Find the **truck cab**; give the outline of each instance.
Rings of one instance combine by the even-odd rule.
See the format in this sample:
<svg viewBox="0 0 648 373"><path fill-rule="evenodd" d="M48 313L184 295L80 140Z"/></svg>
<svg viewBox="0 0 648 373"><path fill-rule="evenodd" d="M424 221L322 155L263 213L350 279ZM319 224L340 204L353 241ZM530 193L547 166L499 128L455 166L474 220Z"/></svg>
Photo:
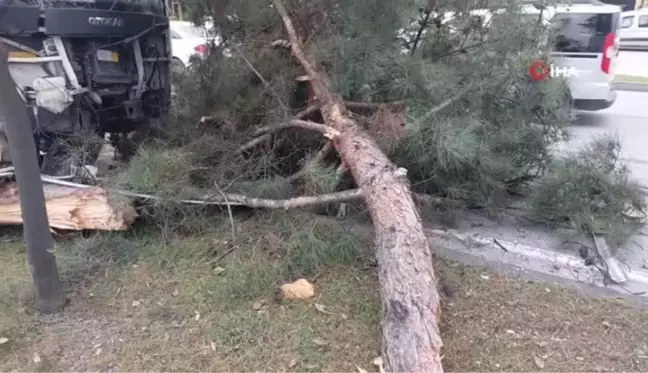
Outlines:
<svg viewBox="0 0 648 373"><path fill-rule="evenodd" d="M163 0L0 0L0 42L9 52L8 60L10 73L23 100L30 120L40 155L46 154L57 140L81 132L94 133L102 137L106 134L124 134L149 125L167 114L170 103L170 73L171 53L167 7ZM0 133L4 132L4 124L0 118Z"/></svg>

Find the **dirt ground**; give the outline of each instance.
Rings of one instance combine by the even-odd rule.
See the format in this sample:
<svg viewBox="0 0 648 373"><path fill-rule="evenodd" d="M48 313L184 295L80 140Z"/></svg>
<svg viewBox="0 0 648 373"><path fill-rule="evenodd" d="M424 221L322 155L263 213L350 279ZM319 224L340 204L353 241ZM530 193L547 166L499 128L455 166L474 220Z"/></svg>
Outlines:
<svg viewBox="0 0 648 373"><path fill-rule="evenodd" d="M146 226L129 233L95 235L88 238L77 236L59 241L56 249L59 266L68 291L69 304L61 314L42 316L35 313L24 251L20 243L0 244L0 370L5 371L343 371L378 370L371 362L379 355L380 341L378 283L369 241L346 230L345 223L304 214L259 216L235 222L234 240L228 220L208 222L212 228L187 235L162 235ZM617 300L589 298L551 286L507 277L482 269L437 259L436 266L443 298L442 335L444 342L444 368L448 371L589 371L648 370L648 314ZM304 277L316 285L316 297L306 301L282 301L277 294L278 285Z"/></svg>

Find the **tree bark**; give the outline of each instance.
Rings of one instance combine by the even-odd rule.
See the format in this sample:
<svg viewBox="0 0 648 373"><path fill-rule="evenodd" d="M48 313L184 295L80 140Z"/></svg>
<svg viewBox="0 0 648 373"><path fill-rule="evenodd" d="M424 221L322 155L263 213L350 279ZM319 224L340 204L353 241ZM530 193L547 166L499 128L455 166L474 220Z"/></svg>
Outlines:
<svg viewBox="0 0 648 373"><path fill-rule="evenodd" d="M304 53L302 43L281 0L273 0L276 9L280 15L290 40L292 53L310 77L310 82L326 124L340 133L330 139L361 190L371 215L375 232L376 257L378 262L382 305L382 356L386 370L397 372L442 372L441 355L442 344L437 323L440 312L440 300L433 270L431 252L406 177L406 170L396 167L380 149L374 139L357 125L347 114L347 109L341 97L333 92L330 81L326 73L311 62Z"/></svg>

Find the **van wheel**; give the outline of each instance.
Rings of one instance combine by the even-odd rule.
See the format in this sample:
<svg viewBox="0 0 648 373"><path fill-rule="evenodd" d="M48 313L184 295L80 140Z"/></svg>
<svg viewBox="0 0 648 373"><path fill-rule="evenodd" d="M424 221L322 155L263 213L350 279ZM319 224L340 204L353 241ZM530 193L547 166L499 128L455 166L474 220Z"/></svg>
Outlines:
<svg viewBox="0 0 648 373"><path fill-rule="evenodd" d="M179 59L175 57L172 60L171 68L173 72L179 74L179 73L183 73L186 69L186 67L183 62Z"/></svg>

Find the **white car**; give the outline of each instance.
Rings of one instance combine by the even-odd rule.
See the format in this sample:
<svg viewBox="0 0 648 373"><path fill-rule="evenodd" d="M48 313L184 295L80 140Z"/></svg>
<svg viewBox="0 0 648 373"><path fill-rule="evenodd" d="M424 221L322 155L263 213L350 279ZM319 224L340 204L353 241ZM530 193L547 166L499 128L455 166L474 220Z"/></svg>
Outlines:
<svg viewBox="0 0 648 373"><path fill-rule="evenodd" d="M190 65L192 57L204 58L209 53L209 41L208 32L206 27L199 27L190 22L182 21L170 21L171 45L173 60L172 66L174 70L181 71Z"/></svg>
<svg viewBox="0 0 648 373"><path fill-rule="evenodd" d="M620 42L620 48L624 50L648 50L648 8L641 8L641 9L634 11L623 12L621 21Z"/></svg>

